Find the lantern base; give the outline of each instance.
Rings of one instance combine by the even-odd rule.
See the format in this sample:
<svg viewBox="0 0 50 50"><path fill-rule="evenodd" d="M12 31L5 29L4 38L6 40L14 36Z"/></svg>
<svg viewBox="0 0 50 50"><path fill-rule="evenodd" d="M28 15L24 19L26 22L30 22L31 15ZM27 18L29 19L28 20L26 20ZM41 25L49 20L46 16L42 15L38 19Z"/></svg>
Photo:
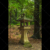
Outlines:
<svg viewBox="0 0 50 50"><path fill-rule="evenodd" d="M21 38L19 42L19 43L24 45L24 47L32 47L32 46L29 41L27 35L27 33L30 28L31 27L24 27L20 28L21 30L20 29L21 33Z"/></svg>
<svg viewBox="0 0 50 50"><path fill-rule="evenodd" d="M20 41L19 42L21 45L22 43L24 47L31 47L33 46L29 43L31 42L24 42L24 43Z"/></svg>
<svg viewBox="0 0 50 50"><path fill-rule="evenodd" d="M32 46L29 42L25 42L24 45L24 47L32 47Z"/></svg>

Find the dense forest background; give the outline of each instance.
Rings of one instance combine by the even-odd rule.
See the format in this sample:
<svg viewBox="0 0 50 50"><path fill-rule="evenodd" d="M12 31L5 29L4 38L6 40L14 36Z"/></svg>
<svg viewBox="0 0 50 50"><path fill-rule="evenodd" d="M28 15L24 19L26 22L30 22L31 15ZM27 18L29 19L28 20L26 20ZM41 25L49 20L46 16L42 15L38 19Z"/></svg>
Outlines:
<svg viewBox="0 0 50 50"><path fill-rule="evenodd" d="M15 20L18 20L19 18L21 18L21 14L25 13L25 15L27 18L33 19L33 21L32 22L28 22L29 23L29 25L34 25L34 20L35 18L34 17L35 17L35 15L37 15L37 19L36 20L39 18L39 24L41 26L42 22L41 22L42 16L41 13L42 13L42 4L41 4L42 3L41 0L38 0L38 1L36 0L37 1L37 6L39 4L39 8L35 8L35 1L34 0L10 0L8 1L9 3L8 3L8 15L10 16L8 17L8 25L20 25L20 22L17 21ZM37 13L38 10L37 9L39 9L39 12ZM39 17L38 16L37 14L39 14ZM34 13L34 12L36 12ZM36 10L35 9L36 9ZM37 10L37 11L36 10ZM36 13L36 14L35 13Z"/></svg>
<svg viewBox="0 0 50 50"><path fill-rule="evenodd" d="M8 21L8 32L9 46L9 50L15 50L13 49L18 50L19 49L20 50L24 50L22 49L27 50L38 50L36 49L41 50L42 47L41 46L42 42L41 44L42 35L42 31L41 33L42 28L41 24L42 26L42 19L41 21L42 17L42 0L9 0L8 3L8 16L9 14ZM34 21L28 22L29 27L32 27L30 28L32 29L28 30L27 35L28 39L32 45L32 48L24 48L23 45L19 45L19 42L21 37L21 33L19 29L18 29L20 26L20 22L16 21L17 20L22 17L22 14L24 13L26 17L33 20Z"/></svg>

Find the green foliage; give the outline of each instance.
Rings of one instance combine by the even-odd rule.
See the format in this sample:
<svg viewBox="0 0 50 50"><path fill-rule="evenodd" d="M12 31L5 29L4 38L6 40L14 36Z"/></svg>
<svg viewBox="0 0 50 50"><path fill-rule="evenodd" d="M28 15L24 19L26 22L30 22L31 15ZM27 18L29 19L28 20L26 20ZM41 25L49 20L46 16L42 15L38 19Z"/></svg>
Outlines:
<svg viewBox="0 0 50 50"><path fill-rule="evenodd" d="M33 16L34 18L34 0L8 0L8 16L9 14L8 24L10 24L10 16L11 18L11 25L19 25L21 24L17 21L15 21L21 17L21 14L25 13L25 16L29 18L34 20ZM41 14L42 10L41 12L42 8L41 0L39 0L40 6L39 4L40 8L39 6L39 13L40 11L39 15L40 23L41 25ZM34 23L35 22L31 22L33 26ZM10 14L11 11L11 16ZM29 24L30 26L30 23Z"/></svg>

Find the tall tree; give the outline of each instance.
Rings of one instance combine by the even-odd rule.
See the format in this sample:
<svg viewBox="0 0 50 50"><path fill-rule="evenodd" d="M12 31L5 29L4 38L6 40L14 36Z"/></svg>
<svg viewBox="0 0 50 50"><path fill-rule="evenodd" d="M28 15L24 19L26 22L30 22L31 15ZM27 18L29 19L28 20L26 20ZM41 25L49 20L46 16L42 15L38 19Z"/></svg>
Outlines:
<svg viewBox="0 0 50 50"><path fill-rule="evenodd" d="M39 19L39 0L34 0L35 4L34 2L34 33L32 37L38 39L40 39L40 35L39 30L40 30Z"/></svg>

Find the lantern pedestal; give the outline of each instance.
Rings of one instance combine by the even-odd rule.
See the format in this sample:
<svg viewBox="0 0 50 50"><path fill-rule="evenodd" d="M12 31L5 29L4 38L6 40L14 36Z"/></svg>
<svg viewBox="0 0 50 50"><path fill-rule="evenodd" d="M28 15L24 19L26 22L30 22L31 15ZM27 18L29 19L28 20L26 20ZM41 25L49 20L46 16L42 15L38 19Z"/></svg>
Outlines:
<svg viewBox="0 0 50 50"><path fill-rule="evenodd" d="M19 29L21 32L21 36L20 43L24 44L24 47L32 47L32 46L29 41L27 35L28 30L32 28L28 27L20 27Z"/></svg>
<svg viewBox="0 0 50 50"><path fill-rule="evenodd" d="M20 43L24 44L24 47L32 47L32 46L29 41L27 35L28 30L32 28L28 27L28 22L32 21L32 19L26 18L24 15L26 14L22 14L21 18L16 21L20 21L20 25L19 29L21 33L21 36ZM25 24L26 22L26 26Z"/></svg>

